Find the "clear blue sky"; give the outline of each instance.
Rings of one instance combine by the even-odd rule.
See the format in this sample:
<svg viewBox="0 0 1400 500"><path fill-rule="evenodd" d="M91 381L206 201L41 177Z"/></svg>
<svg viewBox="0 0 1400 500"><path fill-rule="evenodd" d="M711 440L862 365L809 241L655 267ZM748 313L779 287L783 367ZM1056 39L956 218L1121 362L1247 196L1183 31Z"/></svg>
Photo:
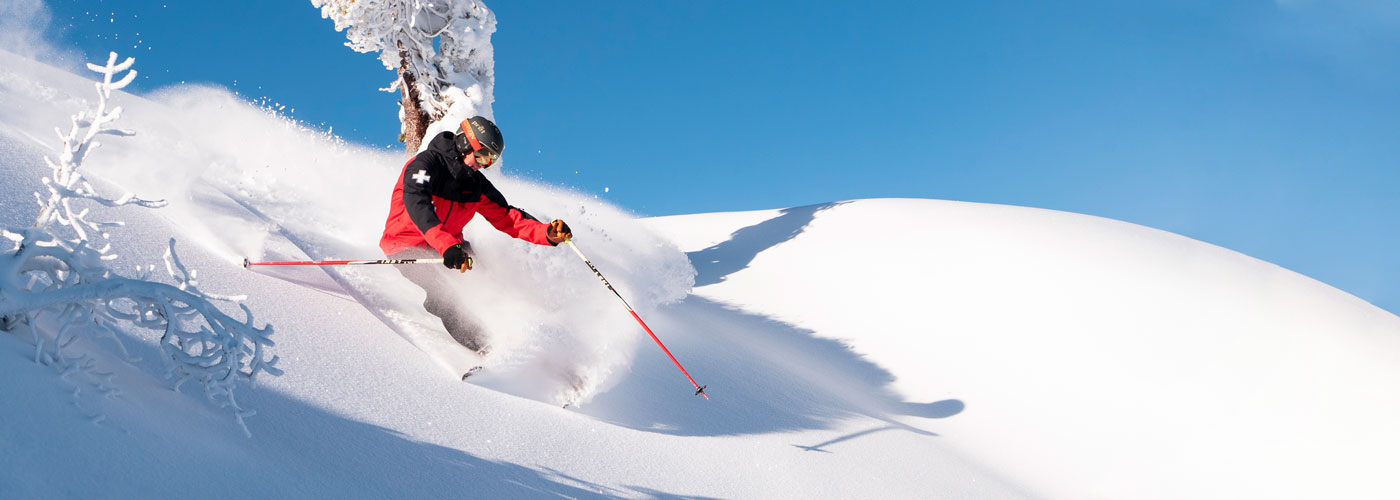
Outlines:
<svg viewBox="0 0 1400 500"><path fill-rule="evenodd" d="M1332 284L1395 312L1400 306L1400 65L1400 2L1369 0L1217 0L1118 2L763 2L488 2L500 21L494 40L497 82L494 109L508 142L506 161L514 173L591 192L644 216L773 208L869 197L916 197L1012 204L1093 214L1172 231L1259 257ZM372 55L353 53L309 1L265 0L238 2L51 0L50 40L98 59L110 50L138 57L139 92L185 81L218 84L295 109L294 117L361 143L398 148L395 96L377 91L394 78Z"/></svg>

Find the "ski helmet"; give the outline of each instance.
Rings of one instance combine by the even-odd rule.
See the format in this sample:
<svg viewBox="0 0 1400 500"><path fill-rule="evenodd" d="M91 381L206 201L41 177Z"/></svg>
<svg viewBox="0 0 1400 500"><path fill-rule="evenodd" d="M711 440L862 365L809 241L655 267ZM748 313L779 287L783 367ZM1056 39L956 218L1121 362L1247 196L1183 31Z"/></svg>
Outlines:
<svg viewBox="0 0 1400 500"><path fill-rule="evenodd" d="M487 118L480 116L475 116L461 122L456 140L458 149L463 154L484 148L498 156L502 152L504 143L501 133L495 124Z"/></svg>

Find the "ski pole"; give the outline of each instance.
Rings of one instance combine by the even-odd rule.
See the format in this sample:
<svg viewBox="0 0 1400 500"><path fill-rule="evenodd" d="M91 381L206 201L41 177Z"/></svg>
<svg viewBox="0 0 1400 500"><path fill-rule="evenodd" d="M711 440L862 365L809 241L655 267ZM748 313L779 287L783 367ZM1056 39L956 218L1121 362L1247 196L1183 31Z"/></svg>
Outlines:
<svg viewBox="0 0 1400 500"><path fill-rule="evenodd" d="M326 266L349 265L385 265L442 263L444 259L440 258L424 259L391 259L369 260L336 260L302 261L262 262L252 262L245 257L242 265L246 268L253 266Z"/></svg>
<svg viewBox="0 0 1400 500"><path fill-rule="evenodd" d="M695 394L700 395L709 400L708 396L705 392L706 386L702 386L696 383L691 376L635 311L592 263L584 255L570 239L565 241L573 250L595 274L610 291L612 291L632 316L636 320L673 362L697 390Z"/></svg>

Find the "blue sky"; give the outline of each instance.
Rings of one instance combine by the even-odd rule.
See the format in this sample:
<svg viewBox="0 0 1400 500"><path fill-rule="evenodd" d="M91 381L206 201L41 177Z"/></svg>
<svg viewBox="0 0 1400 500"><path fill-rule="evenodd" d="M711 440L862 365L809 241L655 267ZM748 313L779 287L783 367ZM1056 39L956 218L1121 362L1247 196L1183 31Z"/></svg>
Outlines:
<svg viewBox="0 0 1400 500"><path fill-rule="evenodd" d="M488 2L497 15L495 113L507 139L506 165L517 174L594 193L643 216L774 208L869 197L915 197L1012 204L1098 215L1164 229L1246 253L1329 283L1395 312L1400 305L1400 94L1400 3L1365 0L1176 1L1154 2L796 2ZM137 57L138 92L184 82L214 83L294 110L293 117L365 144L398 148L395 96L378 91L394 78L372 55L354 53L308 1L260 0L241 2L53 1L46 39L96 60L110 50Z"/></svg>

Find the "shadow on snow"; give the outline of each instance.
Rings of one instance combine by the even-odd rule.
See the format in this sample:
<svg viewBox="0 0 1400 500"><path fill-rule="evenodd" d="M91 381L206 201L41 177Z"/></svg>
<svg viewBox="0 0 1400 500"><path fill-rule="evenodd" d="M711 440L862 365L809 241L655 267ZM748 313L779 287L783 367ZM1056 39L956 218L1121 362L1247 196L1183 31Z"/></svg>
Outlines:
<svg viewBox="0 0 1400 500"><path fill-rule="evenodd" d="M239 403L261 411L248 422L253 438L244 438L227 411L202 401L202 389L188 383L178 391L188 398L181 421L198 414L213 427L198 429L198 424L165 433L158 422L132 423L130 418L146 418L159 408L136 409L143 397L127 402L111 421L83 430L101 437L104 444L130 450L123 462L109 465L89 480L105 482L113 497L164 496L164 492L197 492L204 498L553 498L605 499L630 498L695 498L638 486L611 487L592 483L547 467L532 467L478 457L465 451L416 440L394 430L342 416L277 391L239 389ZM94 351L104 352L102 366L125 366L124 370L147 373L149 382L124 375L122 381L133 386L151 383L167 386L158 348L124 331L121 335L132 356L120 355L114 345L105 340L90 342ZM70 428L40 424L33 432L55 432L55 436L33 435L34 439L58 442L75 439ZM163 463L159 480L123 480L128 474L144 475L144 464ZM139 429L135 433L121 429L133 426ZM19 341L13 345L32 350ZM146 491L158 483L158 491Z"/></svg>
<svg viewBox="0 0 1400 500"><path fill-rule="evenodd" d="M904 430L928 437L937 435L895 420L899 416L933 419L946 418L962 413L966 404L955 399L924 403L906 402L890 388L894 376L839 341L818 337L814 333L767 317L743 312L693 294L678 304L652 312L647 319L661 338L712 398L709 402L697 396L670 360L651 343L641 346L627 374L621 374L619 383L578 411L629 428L678 435L738 435L829 428L842 419L861 415L882 421L887 425L837 438L827 442L798 448L826 451L821 447L887 430ZM783 215L736 231L730 240L689 255L699 274L696 286L720 282L724 277L746 267L759 252L798 236L819 212L837 205L827 204L784 210Z"/></svg>
<svg viewBox="0 0 1400 500"><path fill-rule="evenodd" d="M817 213L837 206L843 203L828 203L783 209L778 216L735 231L728 240L705 249L687 254L697 273L695 287L700 287L721 282L729 275L746 268L759 253L796 237L813 221Z"/></svg>
<svg viewBox="0 0 1400 500"><path fill-rule="evenodd" d="M690 296L680 304L657 311L652 327L700 385L708 385L709 402L695 395L687 380L658 348L649 342L641 347L628 373L622 375L618 384L578 410L583 413L629 428L678 435L739 435L828 428L841 419L864 415L918 434L934 435L893 420L900 416L934 419L951 417L964 411L964 403L955 399L926 403L906 402L890 388L893 375L836 340L817 337L808 331L762 316L745 313L701 297Z"/></svg>

